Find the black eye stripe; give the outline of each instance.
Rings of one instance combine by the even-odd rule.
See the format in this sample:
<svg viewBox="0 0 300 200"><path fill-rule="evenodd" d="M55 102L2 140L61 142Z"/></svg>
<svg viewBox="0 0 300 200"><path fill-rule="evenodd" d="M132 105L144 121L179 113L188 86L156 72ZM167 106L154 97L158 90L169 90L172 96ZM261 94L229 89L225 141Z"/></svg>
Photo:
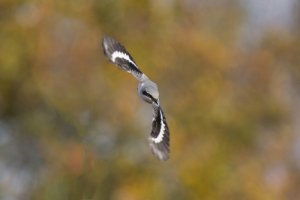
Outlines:
<svg viewBox="0 0 300 200"><path fill-rule="evenodd" d="M148 97L156 103L157 103L157 100L150 94L146 91L144 91L146 90L142 91L142 94Z"/></svg>
<svg viewBox="0 0 300 200"><path fill-rule="evenodd" d="M142 94L152 99L154 98L148 93L148 92L144 90L143 92L142 90Z"/></svg>

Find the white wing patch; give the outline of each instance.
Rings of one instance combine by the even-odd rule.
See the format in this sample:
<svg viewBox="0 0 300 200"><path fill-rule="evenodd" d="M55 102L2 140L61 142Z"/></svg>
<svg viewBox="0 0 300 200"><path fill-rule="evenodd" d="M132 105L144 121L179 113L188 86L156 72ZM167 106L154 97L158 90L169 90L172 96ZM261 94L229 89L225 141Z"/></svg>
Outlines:
<svg viewBox="0 0 300 200"><path fill-rule="evenodd" d="M116 58L121 58L126 60L131 63L136 67L137 67L136 65L130 58L127 54L119 51L115 51L111 56L111 59L114 63Z"/></svg>
<svg viewBox="0 0 300 200"><path fill-rule="evenodd" d="M163 115L161 110L160 110L161 126L160 131L157 137L155 138L151 137L153 138L151 138L153 142L158 143L162 142L164 136L165 130L166 125L165 124L163 120Z"/></svg>

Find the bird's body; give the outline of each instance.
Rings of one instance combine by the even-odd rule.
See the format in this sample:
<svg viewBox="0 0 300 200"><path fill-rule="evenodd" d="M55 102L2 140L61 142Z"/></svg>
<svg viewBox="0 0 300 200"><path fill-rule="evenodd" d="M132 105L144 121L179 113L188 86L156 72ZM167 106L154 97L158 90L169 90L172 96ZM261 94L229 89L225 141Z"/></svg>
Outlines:
<svg viewBox="0 0 300 200"><path fill-rule="evenodd" d="M139 81L138 88L138 93L141 98L146 102L152 105L154 111L154 115L152 123L152 130L150 135L149 140L150 147L154 155L161 160L167 160L169 157L169 131L163 111L160 105L159 98L159 93L157 85L151 80L139 69L131 55L127 51L124 46L114 39L110 37L104 37L102 44L105 54L109 59L113 63L122 69L130 73Z"/></svg>

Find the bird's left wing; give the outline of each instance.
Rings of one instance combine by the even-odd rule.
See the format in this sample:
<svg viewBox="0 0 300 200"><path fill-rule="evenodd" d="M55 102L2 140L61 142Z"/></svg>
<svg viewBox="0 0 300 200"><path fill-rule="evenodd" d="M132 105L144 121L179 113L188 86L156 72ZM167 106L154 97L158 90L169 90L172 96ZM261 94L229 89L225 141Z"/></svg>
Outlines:
<svg viewBox="0 0 300 200"><path fill-rule="evenodd" d="M141 70L140 70L132 57L122 44L117 41L111 37L107 36L103 38L102 44L105 55L108 57L110 61L129 73L131 73L133 76L139 80L141 80L141 78L143 74Z"/></svg>
<svg viewBox="0 0 300 200"><path fill-rule="evenodd" d="M153 105L154 111L154 116L152 124L152 130L150 135L149 140L150 147L154 155L161 160L165 160L169 159L169 130L163 111L161 107L159 106Z"/></svg>

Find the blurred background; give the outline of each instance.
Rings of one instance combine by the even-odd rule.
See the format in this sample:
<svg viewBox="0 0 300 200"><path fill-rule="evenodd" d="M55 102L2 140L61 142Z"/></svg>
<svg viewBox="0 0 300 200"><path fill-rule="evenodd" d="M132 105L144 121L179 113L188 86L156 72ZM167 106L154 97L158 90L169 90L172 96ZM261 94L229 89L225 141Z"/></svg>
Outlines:
<svg viewBox="0 0 300 200"><path fill-rule="evenodd" d="M110 199L116 200L205 199L260 199L265 200L300 199L300 4L298 0L149 0L145 1L133 0L120 1L114 0L75 0L71 1L1 0L0 5L0 200L87 200ZM151 130L152 110L150 106L141 101L137 95L137 81L131 76L112 65L103 55L100 41L104 35L110 35L121 41L132 54L141 69L159 85L161 101L171 130L171 160L161 163L150 153L147 138Z"/></svg>

